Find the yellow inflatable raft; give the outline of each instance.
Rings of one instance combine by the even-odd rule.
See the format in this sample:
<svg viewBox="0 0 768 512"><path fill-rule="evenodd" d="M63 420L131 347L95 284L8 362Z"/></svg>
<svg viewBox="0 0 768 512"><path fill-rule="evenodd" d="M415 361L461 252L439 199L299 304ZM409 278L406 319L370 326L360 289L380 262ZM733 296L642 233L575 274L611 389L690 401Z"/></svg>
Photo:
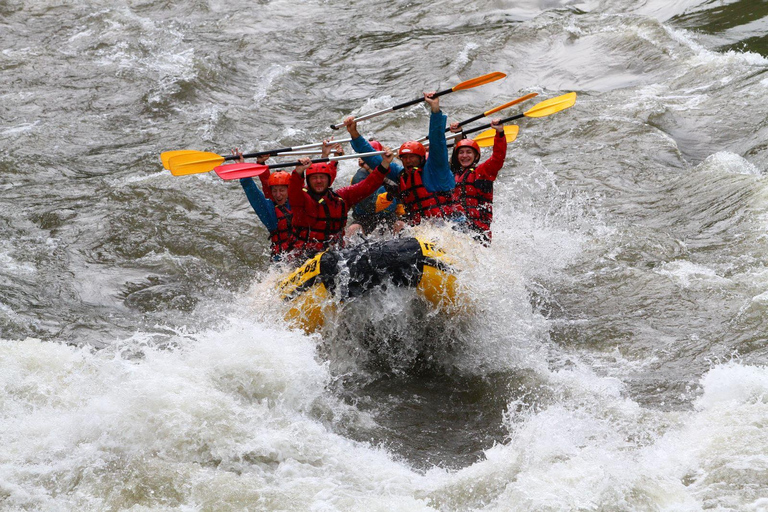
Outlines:
<svg viewBox="0 0 768 512"><path fill-rule="evenodd" d="M431 243L417 238L404 238L360 244L354 248L327 251L314 256L278 283L278 290L289 307L285 317L291 324L310 332L321 328L327 316L334 313L337 304L362 295L374 287L390 286L411 287L417 289L426 300L439 307L454 308L460 305L456 275L458 271L449 257Z"/></svg>

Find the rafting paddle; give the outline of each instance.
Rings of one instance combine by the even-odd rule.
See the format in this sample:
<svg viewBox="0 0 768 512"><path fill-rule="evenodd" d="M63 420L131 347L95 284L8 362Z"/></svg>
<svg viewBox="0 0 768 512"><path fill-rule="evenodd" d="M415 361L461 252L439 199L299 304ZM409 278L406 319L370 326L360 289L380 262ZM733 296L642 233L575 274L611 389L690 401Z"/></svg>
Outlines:
<svg viewBox="0 0 768 512"><path fill-rule="evenodd" d="M531 93L521 97L504 104L496 107L485 112L460 122L458 124L459 127L463 126L469 123L491 115L492 114L517 104L521 103L538 95L538 93ZM446 128L446 132L450 131L450 128Z"/></svg>
<svg viewBox="0 0 768 512"><path fill-rule="evenodd" d="M483 131L472 139L481 147L492 147L497 133L494 127ZM517 137L520 128L516 125L508 125L503 127L507 143L513 142ZM449 149L455 145L455 139L460 139L465 135L464 131L459 133L453 134L446 136L447 141L453 141L453 143L448 145ZM424 146L428 146L427 142Z"/></svg>
<svg viewBox="0 0 768 512"><path fill-rule="evenodd" d="M531 93L521 97L499 106L498 106L483 113L472 117L458 123L459 128L469 123L485 117L487 117L494 113L532 98L538 95L538 93ZM428 136L424 136L416 141L423 142L428 140ZM450 131L450 126L445 129L446 133Z"/></svg>
<svg viewBox="0 0 768 512"><path fill-rule="evenodd" d="M215 153L190 150L175 150L161 153L161 160L165 168L170 170L174 176L178 176L206 172L213 170L213 168L229 160L239 159L238 155L219 155ZM243 158L253 158L266 155L275 156L286 156L282 154L322 147L323 142L298 146L282 148L251 153L242 155ZM351 138L330 141L334 143L341 143L350 142Z"/></svg>
<svg viewBox="0 0 768 512"><path fill-rule="evenodd" d="M536 105L524 113L499 120L501 124L524 117L544 117L568 108L574 104L576 99L576 93L572 92L564 95L546 100ZM507 104L495 108L483 114L461 122L459 126L483 117L487 114L496 112L513 104L518 103L536 95L532 93L534 95L527 95ZM486 124L481 126L459 132L455 134L446 136L447 139L460 137L464 135L489 128L491 124ZM426 136L416 140L420 142L428 141L428 137ZM450 131L450 128L446 128L446 132Z"/></svg>
<svg viewBox="0 0 768 512"><path fill-rule="evenodd" d="M472 139L481 147L489 147L493 146L496 135L496 131L494 127L481 133ZM507 143L513 142L517 137L520 128L516 125L508 125L503 127ZM456 141L462 139L466 132L460 132L446 136L446 141L450 144L446 145L449 149L454 147ZM424 147L429 147L429 143L428 141L424 143Z"/></svg>
<svg viewBox="0 0 768 512"><path fill-rule="evenodd" d="M506 77L506 74L499 72L494 72L462 82L449 89L436 92L432 97L438 97L456 91L469 89L495 81ZM422 97L399 104L392 107L368 114L355 118L357 122L369 119L422 102L425 99ZM334 131L345 125L341 122L330 126Z"/></svg>
<svg viewBox="0 0 768 512"><path fill-rule="evenodd" d="M576 98L576 93L572 92L542 102L536 105L524 113L508 117L500 120L501 125L502 124L525 117L544 117L569 108L575 104ZM481 126L461 131L465 135L489 128L491 124L486 124ZM456 136L460 136L458 133Z"/></svg>
<svg viewBox="0 0 768 512"><path fill-rule="evenodd" d="M164 168L169 170L169 162L170 158L181 155L185 155L190 154L198 152L194 150L175 150L173 151L168 151L161 153L161 160Z"/></svg>
<svg viewBox="0 0 768 512"><path fill-rule="evenodd" d="M240 163L237 164L219 165L213 169L219 177L225 180L229 180L257 176L276 168L293 167L300 165L299 161L274 164ZM323 163L348 159L366 157L385 154L384 150L372 152L312 159L311 163Z"/></svg>
<svg viewBox="0 0 768 512"><path fill-rule="evenodd" d="M472 139L481 147L489 147L493 146L497 131L492 128L480 133ZM516 125L507 125L503 127L507 143L514 141L517 137L520 128Z"/></svg>

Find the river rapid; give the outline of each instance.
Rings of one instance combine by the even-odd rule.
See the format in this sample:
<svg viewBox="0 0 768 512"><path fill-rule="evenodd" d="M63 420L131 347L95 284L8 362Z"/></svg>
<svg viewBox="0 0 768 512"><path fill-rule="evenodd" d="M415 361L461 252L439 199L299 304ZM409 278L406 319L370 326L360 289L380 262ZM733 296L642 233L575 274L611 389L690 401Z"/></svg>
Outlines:
<svg viewBox="0 0 768 512"><path fill-rule="evenodd" d="M0 0L0 511L214 511L239 510L353 511L768 510L768 180L768 3L755 0L457 1L114 0L108 1ZM389 289L350 303L321 332L308 335L285 324L273 286L280 273L269 265L267 236L237 182L225 182L212 173L174 177L160 165L160 152L182 148L225 153L306 144L334 135L328 124L384 108L495 70L508 74L504 80L441 97L441 107L451 121L463 120L530 92L537 98L499 114L513 115L549 98L576 91L576 106L544 118L524 118L495 187L494 244L484 249L440 228L425 232L465 261L461 280L473 307L464 315L449 315L429 308L408 290ZM393 146L427 134L428 112L420 105L360 123L360 131ZM340 164L339 185L348 182L357 166L350 160Z"/></svg>

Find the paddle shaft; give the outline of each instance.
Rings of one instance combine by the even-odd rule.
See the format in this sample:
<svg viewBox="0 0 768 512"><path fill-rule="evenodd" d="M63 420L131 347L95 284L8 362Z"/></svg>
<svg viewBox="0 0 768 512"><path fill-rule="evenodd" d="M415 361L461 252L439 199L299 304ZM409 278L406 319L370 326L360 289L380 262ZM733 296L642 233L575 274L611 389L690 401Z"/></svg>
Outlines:
<svg viewBox="0 0 768 512"><path fill-rule="evenodd" d="M242 158L254 158L267 155L276 156L281 153L290 153L290 152L321 147L324 143L320 142L321 143L315 143L298 146L281 148L250 153L242 155ZM239 159L240 157L236 155L228 155L223 157L225 161L230 160ZM346 139L334 140L333 143L342 143L351 142L351 137Z"/></svg>
<svg viewBox="0 0 768 512"><path fill-rule="evenodd" d="M488 116L494 113L525 101L534 97L538 95L538 93L530 93L507 103L503 105L499 106L487 111L460 122L458 124L459 127L463 126L472 122ZM446 132L450 131L450 128L446 128Z"/></svg>
<svg viewBox="0 0 768 512"><path fill-rule="evenodd" d="M451 134L446 136L446 140L447 142L452 141L452 140L461 138L467 134L472 133L479 130L484 128L486 129L491 125L487 125L479 129L474 129Z"/></svg>
<svg viewBox="0 0 768 512"><path fill-rule="evenodd" d="M446 135L446 140L449 140L462 137L468 134L487 129L491 127L490 123L481 126ZM519 114L514 116L513 116L500 120L499 124L503 124L509 121L517 119L524 117L524 114ZM426 136L416 140L419 142L423 143L429 139ZM449 127L446 131L445 129L446 133L450 131Z"/></svg>
<svg viewBox="0 0 768 512"><path fill-rule="evenodd" d="M446 141L451 141L449 140L460 138L468 134L487 129L492 127L490 123L485 125L473 128L459 132L450 134L446 136ZM499 123L500 125L510 121L522 118L525 114L519 114L507 118L501 119Z"/></svg>
<svg viewBox="0 0 768 512"><path fill-rule="evenodd" d="M488 116L494 113L512 106L521 103L538 95L538 93L530 93L514 100L472 117L458 123L458 128L472 122ZM429 137L423 137L417 140L419 142L425 142ZM452 128L448 127L444 130L447 134ZM451 138L453 136L447 136L447 138Z"/></svg>
<svg viewBox="0 0 768 512"><path fill-rule="evenodd" d="M358 153L350 155L333 156L324 158L312 159L310 163L327 163L327 162L366 157L380 155L384 154L384 151L373 151L375 152L362 153ZM301 163L297 161L292 162L286 162L275 164L263 164L270 169L289 167L295 167L301 165Z"/></svg>
<svg viewBox="0 0 768 512"><path fill-rule="evenodd" d="M472 88L492 82L506 77L506 74L499 72L493 72L460 83L449 89L435 92L432 97L434 98L456 91ZM368 119L422 102L425 99L422 97L399 104L398 105L356 118L356 122ZM332 124L331 127L334 131L345 125L343 123Z"/></svg>
<svg viewBox="0 0 768 512"><path fill-rule="evenodd" d="M572 92L567 94L541 102L526 112L498 120L502 124L526 117L545 117L570 107L576 102L576 93ZM504 105L497 107L469 120L459 123L459 126L488 115L531 98L537 95L537 93L532 93ZM489 128L492 124L486 124L468 130L459 132L459 135L447 136L447 138L461 136L461 134L466 134L471 133ZM426 141L429 137L422 137L418 142ZM446 132L450 131L450 128L446 128Z"/></svg>
<svg viewBox="0 0 768 512"><path fill-rule="evenodd" d="M355 118L356 123L357 122L369 119L391 112L425 101L423 97L399 104L392 107L358 117ZM453 89L448 89L434 93L432 97L434 98L453 92ZM332 124L331 127L334 131L344 126L343 122L338 124Z"/></svg>
<svg viewBox="0 0 768 512"><path fill-rule="evenodd" d="M460 127L477 120L482 118L486 116L486 112L475 116L466 120L459 122L458 125ZM446 139L456 138L467 132L462 131L457 134L451 135L447 135ZM428 140L428 135L423 137L416 140L422 143ZM446 133L450 132L450 127L447 127L445 130Z"/></svg>
<svg viewBox="0 0 768 512"><path fill-rule="evenodd" d="M481 126L462 131L455 135L456 137L461 136L462 132L465 135L490 128L491 124L489 123ZM521 113L516 115L501 119L498 124L504 124L508 122L516 120L525 117L525 113Z"/></svg>

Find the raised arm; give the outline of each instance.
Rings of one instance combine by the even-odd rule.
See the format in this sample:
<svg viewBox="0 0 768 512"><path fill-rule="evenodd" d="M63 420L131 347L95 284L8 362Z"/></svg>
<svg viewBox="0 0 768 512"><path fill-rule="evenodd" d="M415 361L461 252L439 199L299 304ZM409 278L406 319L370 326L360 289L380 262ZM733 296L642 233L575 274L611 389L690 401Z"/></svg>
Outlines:
<svg viewBox="0 0 768 512"><path fill-rule="evenodd" d="M288 200L291 206L292 218L292 224L297 225L308 225L308 219L306 209L307 203L310 199L307 192L304 191L304 172L311 164L311 160L305 157L299 160L300 165L295 168L291 175L291 179L288 192Z"/></svg>
<svg viewBox="0 0 768 512"><path fill-rule="evenodd" d="M352 139L351 146L356 153L365 153L377 151L370 145L369 141L362 136L357 129L357 125L354 117L350 116L344 119L344 124ZM379 155L373 155L375 156L363 157L364 162L372 169L376 169L382 162L382 157ZM392 162L390 166L389 178L395 180L403 170L402 166L396 162Z"/></svg>
<svg viewBox="0 0 768 512"><path fill-rule="evenodd" d="M425 188L430 192L441 191L451 191L455 186L455 180L450 169L445 136L445 130L447 118L440 110L439 103L439 97L433 97L434 93L425 93L425 101L430 105L431 111L429 133L429 154L425 164L422 177Z"/></svg>
<svg viewBox="0 0 768 512"><path fill-rule="evenodd" d="M507 151L507 143L506 136L503 125L499 122L499 118L491 121L491 126L496 129L497 133L494 139L493 151L491 157L484 162L478 165L475 172L477 173L479 179L494 181L504 164Z"/></svg>
<svg viewBox="0 0 768 512"><path fill-rule="evenodd" d="M241 178L240 183L244 190L247 198L252 207L259 218L264 225L270 232L277 228L277 219L273 202L265 198L265 197L252 178Z"/></svg>
<svg viewBox="0 0 768 512"><path fill-rule="evenodd" d="M395 154L389 148L385 148L385 154L383 155L382 163L367 176L363 181L335 191L347 203L348 207L352 207L378 190L383 183Z"/></svg>

